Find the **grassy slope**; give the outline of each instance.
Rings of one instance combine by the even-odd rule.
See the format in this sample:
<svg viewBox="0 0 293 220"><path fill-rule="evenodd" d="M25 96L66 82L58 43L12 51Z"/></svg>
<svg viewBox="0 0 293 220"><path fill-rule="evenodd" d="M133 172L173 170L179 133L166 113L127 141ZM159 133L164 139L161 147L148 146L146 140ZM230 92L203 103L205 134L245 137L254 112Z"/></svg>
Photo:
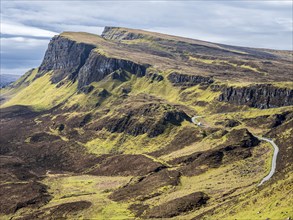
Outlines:
<svg viewBox="0 0 293 220"><path fill-rule="evenodd" d="M23 105L30 106L37 110L42 110L49 109L65 101L76 92L77 84L68 83L58 88L57 89L56 85L51 83L50 79L52 72L49 72L44 75L31 82L30 81L31 75L25 82L30 82L29 86L23 88L19 88L14 92L13 97L3 104L1 107L6 107L14 105Z"/></svg>
<svg viewBox="0 0 293 220"><path fill-rule="evenodd" d="M259 193L254 190L257 183L264 175L264 169L269 169L270 153L265 143L262 147L255 149L254 158L245 161L237 162L229 166L213 169L208 172L195 177L182 177L180 186L161 196L145 201L149 204L160 204L169 200L192 192L201 190L213 195L213 200L209 201L209 206L186 216L188 218L199 214L221 204L225 206L225 202L221 201L221 195L229 192L235 188L233 182L240 188L228 196L245 195L239 197L239 203L231 208L226 208L224 212L217 212L214 216L225 217L233 215L233 218L252 217L257 217L255 210L261 210L271 216L283 216L279 211L271 208L266 211L266 205L273 203L272 199L258 204L256 209L253 209L253 204L246 201L258 196L264 196L269 189L265 189ZM106 89L111 92L112 96L102 104L109 107L119 96L120 87L131 86L133 96L142 93L150 94L165 100L171 103L189 106L201 115L205 113L204 121L213 122L227 118L236 118L240 115L245 118L252 118L261 115L268 115L286 110L289 106L282 109L254 110L244 112L209 115L210 109L192 104L197 101L212 103L218 94L209 90L203 90L196 86L185 90L184 95L187 101L181 99L181 91L173 87L167 80L151 83L143 78L132 76L128 82L124 83L106 80L93 84L97 90ZM85 176L57 177L45 178L44 183L50 186L50 191L54 198L46 207L70 201L84 199L94 202L95 206L79 214L87 218L97 216L101 219L124 217L128 219L131 215L127 209L127 204L123 205L112 202L107 198L108 193L103 192L98 186L104 181L111 185L113 180L118 185L126 183L127 178L112 177L114 179L103 177ZM50 108L69 99L64 107L70 107L77 103L84 109L92 108L96 101L91 95L75 94L77 85L68 83L58 88L50 83L50 72L34 81L27 87L21 89L6 103L2 107L18 104L27 105L39 110ZM139 154L153 151L161 148L171 141L173 136L180 132L181 128L167 131L155 139L150 139L145 135L134 137L128 135L111 133L104 131L104 138L97 137L85 144L89 151L96 154L110 153L118 150L127 153ZM213 145L222 141L206 138L201 141L161 157L162 162L167 163L170 159L199 151L211 149ZM292 200L283 199L281 213L289 212L288 202ZM284 182L290 179L278 182L284 191L289 191ZM259 171L240 175L241 171L252 169ZM256 157L261 151L266 153L260 157ZM183 127L194 126L186 122ZM98 208L102 202L106 208ZM126 141L121 144L121 135ZM266 166L261 165L265 159ZM276 198L282 197L279 193ZM81 113L68 113L72 115ZM169 73L163 73L165 77ZM115 213L110 211L116 209Z"/></svg>
<svg viewBox="0 0 293 220"><path fill-rule="evenodd" d="M133 215L127 208L129 204L116 203L107 198L111 191L127 183L131 177L108 177L84 175L64 174L47 174L47 177L42 182L48 186L49 186L49 193L54 197L51 201L40 209L41 210L50 208L65 203L79 201L89 201L93 204L91 207L75 214L67 214L65 218L78 219L95 219L102 220L115 219L119 220L126 219L133 219ZM18 211L14 217L20 217L30 213L30 209L25 208Z"/></svg>
<svg viewBox="0 0 293 220"><path fill-rule="evenodd" d="M190 213L182 217L188 219L217 207L219 208L212 214L215 219L230 218L236 219L271 218L282 218L293 214L290 208L292 201L290 194L292 187L292 172L286 179L277 181L272 187L257 189L256 185L267 172L270 165L271 151L267 144L263 144L254 150L253 157L247 160L236 162L230 165L211 170L198 176L192 177L182 176L180 186L166 190L166 193L153 199L149 199L145 203L151 205L157 205L193 192L202 190L213 196L206 207L196 212ZM118 81L106 79L100 82L91 83L96 88L88 95L76 93L76 84L66 83L58 88L50 82L50 72L32 82L38 70L34 70L25 81L29 87L22 86L12 90L1 90L2 94L12 98L0 107L5 107L18 104L31 106L37 110L49 109L66 101L62 108L67 109L78 103L81 112L68 112L68 118L90 112L94 113L101 110L92 108L101 100L93 93L106 89L112 95L102 102L102 108L110 108L108 115L113 114L113 104L120 96L122 87L131 87L130 96L135 96L143 93L152 95L168 103L186 106L192 112L206 117L200 120L212 127L216 127L215 122L226 119L253 118L257 116L276 114L288 110L292 110L292 107L263 110L244 108L245 112L240 112L243 108L239 106L236 112L216 114L213 106L217 105L215 101L219 94L208 89L203 89L198 86L191 87L183 91L171 85L167 78L170 71L160 72L166 78L160 82L151 82L145 78L138 78L132 75L127 82L123 83ZM130 178L122 177L70 176L48 175L43 182L50 187L50 193L55 197L44 208L71 201L88 200L95 204L91 208L81 212L76 217L106 219L128 219L134 216L127 210L128 204L115 203L107 198L110 191L127 183ZM183 127L195 126L190 123L184 122L182 126L174 129L169 129L163 134L156 138L151 139L144 135L135 137L128 135L111 133L103 130L96 133L89 142L83 143L90 153L99 154L118 152L137 154L152 152L166 146ZM165 163L177 157L204 150L208 150L225 141L223 137L221 140L213 140L208 137L201 141L156 159ZM101 52L109 43L88 34L87 42L93 44L101 44ZM195 61L211 64L216 64L223 61L200 60L196 59ZM263 134L268 130L262 129L248 128L258 134ZM243 65L239 67L258 72L254 67ZM277 83L282 87L291 87L293 83ZM78 41L84 41L84 34L80 33L79 38L73 38ZM234 83L233 86L243 86L251 83ZM224 201L221 196L226 193L227 197L229 202ZM63 36L71 38L70 34L64 32ZM17 214L21 214L30 210L21 210ZM203 106L196 104L200 102L208 103ZM80 127L80 133L85 132ZM247 127L243 123L240 127ZM122 144L121 139L126 139ZM225 63L233 66L233 63Z"/></svg>
<svg viewBox="0 0 293 220"><path fill-rule="evenodd" d="M127 204L118 204L112 201L107 198L111 191L118 187L127 183L130 179L130 177L101 177L85 175L81 176L53 176L46 178L43 182L50 187L50 192L52 192L54 199L47 205L43 208L47 208L56 205L68 202L76 201L85 200L92 202L93 206L78 214L80 215L75 217L102 219L128 219L132 217L132 215L128 209L127 211Z"/></svg>
<svg viewBox="0 0 293 220"><path fill-rule="evenodd" d="M176 189L168 193L150 200L147 202L150 204L161 204L170 200L198 191L204 191L209 195L213 195L211 199L208 201L208 205L197 212L189 214L182 218L189 219L220 205L225 204L225 201L242 194L248 192L254 188L262 177L262 173L269 169L269 163L271 151L267 148L267 144L263 144L259 147L254 149L253 156L247 160L237 161L232 164L215 169L211 169L207 172L196 176L190 177L182 176L180 186ZM224 193L227 195L223 197Z"/></svg>

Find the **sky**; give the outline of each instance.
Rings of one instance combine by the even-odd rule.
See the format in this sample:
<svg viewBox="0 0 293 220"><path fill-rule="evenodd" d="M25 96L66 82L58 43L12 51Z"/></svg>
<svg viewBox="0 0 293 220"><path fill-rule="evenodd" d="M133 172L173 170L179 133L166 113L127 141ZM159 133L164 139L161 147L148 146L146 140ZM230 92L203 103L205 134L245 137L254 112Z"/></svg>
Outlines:
<svg viewBox="0 0 293 220"><path fill-rule="evenodd" d="M70 0L61 1L55 0L33 0L27 1L1 0L1 74L23 74L31 68L38 67L41 63L50 39L55 35L65 31L80 31L100 34L105 26L115 26L142 29L208 41L232 45L289 50L293 50L293 38L292 34L293 18L293 5L292 0L281 0L277 1L267 0L229 0L223 1L219 0L157 1L130 0L126 1L106 1L88 0L84 1Z"/></svg>

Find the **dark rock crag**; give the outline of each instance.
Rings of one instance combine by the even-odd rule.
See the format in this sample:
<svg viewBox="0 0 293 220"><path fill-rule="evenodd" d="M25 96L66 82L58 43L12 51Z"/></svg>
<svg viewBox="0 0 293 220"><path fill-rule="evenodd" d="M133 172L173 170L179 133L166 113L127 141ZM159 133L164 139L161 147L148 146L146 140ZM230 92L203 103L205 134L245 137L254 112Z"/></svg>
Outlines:
<svg viewBox="0 0 293 220"><path fill-rule="evenodd" d="M164 77L161 75L157 73L155 73L149 72L151 73L147 73L146 76L147 78L151 80L151 82L157 81L158 82L162 81L163 79L164 81Z"/></svg>
<svg viewBox="0 0 293 220"><path fill-rule="evenodd" d="M118 70L122 70L141 77L145 75L148 65L141 65L128 60L114 58L105 56L94 50L97 46L89 44L76 42L67 38L60 36L55 36L50 42L44 58L39 70L39 76L46 72L53 70L54 72L51 79L53 83L57 84L68 76L69 81L78 79L78 88L80 89L85 86L86 86L95 81L99 81L103 79L108 75Z"/></svg>
<svg viewBox="0 0 293 220"><path fill-rule="evenodd" d="M108 75L118 70L123 70L132 74L139 76L137 77L141 77L145 75L147 66L141 65L128 60L119 59L107 57L98 53L94 51L92 51L89 56L84 65L80 70L78 76L78 87L80 88L91 83L95 81L99 81L103 79Z"/></svg>
<svg viewBox="0 0 293 220"><path fill-rule="evenodd" d="M291 89L274 87L273 85L268 84L256 85L255 86L235 88L236 87L227 87L222 89L222 93L217 100L224 102L228 102L232 104L241 105L246 105L250 107L253 107L261 109L273 108L285 106L293 105L293 90Z"/></svg>
<svg viewBox="0 0 293 220"><path fill-rule="evenodd" d="M173 72L167 76L168 80L175 86L189 87L197 85L202 83L205 84L211 84L215 81L210 77L208 77L193 75L188 75L175 72Z"/></svg>
<svg viewBox="0 0 293 220"><path fill-rule="evenodd" d="M46 72L54 70L54 74L52 77L52 82L57 83L66 77L69 76L70 79L75 79L80 69L85 63L91 51L96 46L83 43L78 43L69 39L65 38L61 36L56 36L52 38L49 44L42 63L39 69L39 72Z"/></svg>

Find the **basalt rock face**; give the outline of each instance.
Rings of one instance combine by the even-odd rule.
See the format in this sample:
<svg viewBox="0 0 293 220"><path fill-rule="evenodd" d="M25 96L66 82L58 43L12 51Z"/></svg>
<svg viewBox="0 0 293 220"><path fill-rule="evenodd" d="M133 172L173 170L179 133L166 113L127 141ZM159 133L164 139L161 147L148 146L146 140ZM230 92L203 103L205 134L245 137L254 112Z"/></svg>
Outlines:
<svg viewBox="0 0 293 220"><path fill-rule="evenodd" d="M126 71L139 77L141 77L145 75L147 66L138 64L128 60L119 59L107 57L98 53L94 51L92 51L89 57L84 65L80 70L79 74L78 75L78 87L80 88L89 84L95 81L99 81L103 79L108 75L109 75L115 71L120 70Z"/></svg>
<svg viewBox="0 0 293 220"><path fill-rule="evenodd" d="M55 36L50 42L43 61L39 69L39 74L53 70L54 72L51 79L53 83L58 83L66 77L70 80L74 80L78 79L78 88L80 89L84 86L86 86L95 81L100 81L106 76L118 70L122 70L138 76L138 77L145 76L147 65L141 65L128 60L107 57L93 50L96 46L84 43L79 43L61 36Z"/></svg>
<svg viewBox="0 0 293 220"><path fill-rule="evenodd" d="M227 87L223 89L221 94L218 99L220 101L228 102L232 104L241 105L246 105L250 107L253 107L261 109L273 108L285 106L293 105L293 90L285 88L278 88L273 86L269 84L263 85L254 85L256 86L238 88L232 87Z"/></svg>
<svg viewBox="0 0 293 220"><path fill-rule="evenodd" d="M204 83L205 84L211 84L215 81L210 77L207 77L194 75L190 75L182 74L176 72L172 72L168 77L168 80L175 86L180 86L187 87L194 86L198 84Z"/></svg>
<svg viewBox="0 0 293 220"><path fill-rule="evenodd" d="M42 63L39 69L39 72L45 72L49 71L54 70L54 74L51 79L53 83L57 83L66 77L69 76L70 79L75 79L80 69L84 64L90 53L90 52L95 46L83 43L78 43L69 39L65 38L61 36L55 36L50 42L44 58Z"/></svg>

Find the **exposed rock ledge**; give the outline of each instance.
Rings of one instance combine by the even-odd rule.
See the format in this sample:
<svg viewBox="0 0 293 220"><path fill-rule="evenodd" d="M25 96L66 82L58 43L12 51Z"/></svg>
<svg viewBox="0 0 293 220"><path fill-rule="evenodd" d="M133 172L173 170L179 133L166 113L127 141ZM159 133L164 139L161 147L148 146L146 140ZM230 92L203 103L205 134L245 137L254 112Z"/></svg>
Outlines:
<svg viewBox="0 0 293 220"><path fill-rule="evenodd" d="M194 86L201 83L210 84L214 82L214 80L210 77L201 76L195 75L188 75L175 72L171 72L173 73L169 74L168 79L174 86L181 86L185 87Z"/></svg>
<svg viewBox="0 0 293 220"><path fill-rule="evenodd" d="M240 88L232 87L227 87L222 89L222 93L217 100L221 101L228 102L232 104L241 105L246 105L252 107L263 109L280 107L285 106L293 105L293 89L275 87L270 84L264 84L262 85L256 85L248 87L238 87Z"/></svg>
<svg viewBox="0 0 293 220"><path fill-rule="evenodd" d="M80 69L85 63L91 51L96 46L92 45L83 43L78 43L74 41L61 36L54 36L50 42L41 66L39 68L40 73L49 71L54 70L54 73L52 77L52 82L57 83L66 77L69 76L70 79L75 79Z"/></svg>
<svg viewBox="0 0 293 220"><path fill-rule="evenodd" d="M78 74L78 87L80 88L83 86L88 85L92 82L96 81L100 81L108 75L119 69L136 75L139 77L145 76L147 67L149 66L145 65L141 65L128 60L107 57L96 52L97 51L92 51L89 56L84 65L80 70Z"/></svg>

